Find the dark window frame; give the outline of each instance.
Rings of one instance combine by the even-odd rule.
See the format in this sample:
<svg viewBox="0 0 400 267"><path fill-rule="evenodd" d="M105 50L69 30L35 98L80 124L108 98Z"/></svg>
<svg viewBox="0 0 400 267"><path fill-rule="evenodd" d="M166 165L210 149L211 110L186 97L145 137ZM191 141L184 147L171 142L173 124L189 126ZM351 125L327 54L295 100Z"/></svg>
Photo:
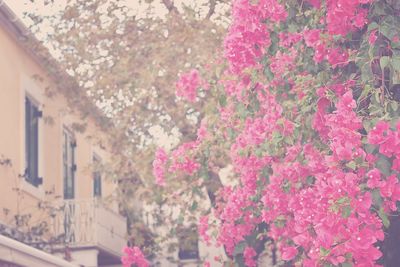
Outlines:
<svg viewBox="0 0 400 267"><path fill-rule="evenodd" d="M40 105L33 98L28 95L26 95L24 100L25 104L25 170L24 177L26 181L36 187L37 187L43 183L43 179L39 176L39 172L40 142L39 138L40 132L40 119L42 116L42 112L40 109Z"/></svg>
<svg viewBox="0 0 400 267"><path fill-rule="evenodd" d="M93 196L96 197L102 197L102 177L101 173L98 169L100 164L101 164L101 159L97 154L93 154L93 177Z"/></svg>
<svg viewBox="0 0 400 267"><path fill-rule="evenodd" d="M181 227L178 231L179 248L178 253L179 260L198 260L199 258L199 241L198 237L197 228L195 225L192 225L188 227Z"/></svg>
<svg viewBox="0 0 400 267"><path fill-rule="evenodd" d="M76 146L77 148L76 140L74 136L68 129L64 128L63 130L62 151L62 165L63 175L62 173L63 181L63 193L64 199L71 199L75 198L75 182L77 166L76 163Z"/></svg>

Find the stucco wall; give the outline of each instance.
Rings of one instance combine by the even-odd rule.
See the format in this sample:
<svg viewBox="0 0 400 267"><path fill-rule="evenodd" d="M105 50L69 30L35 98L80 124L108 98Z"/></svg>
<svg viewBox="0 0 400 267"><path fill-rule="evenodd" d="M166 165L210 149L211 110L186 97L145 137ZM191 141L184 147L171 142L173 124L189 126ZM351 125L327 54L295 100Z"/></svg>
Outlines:
<svg viewBox="0 0 400 267"><path fill-rule="evenodd" d="M0 158L11 160L11 165L0 165L0 222L10 224L15 222L14 215L31 213L34 217L31 222L49 219L46 214L40 214L38 207L38 200L50 201L56 196L63 197L62 156L62 134L64 126L72 131L72 123L82 123L78 111L72 107L68 107L66 100L39 65L19 44L13 36L0 27L0 123L1 127L0 136ZM96 139L105 137L96 127L92 119L86 118L87 128L84 133L74 132L77 144L76 153L76 161L77 169L75 177L75 197L81 199L93 197L93 184L91 166L94 152L102 157L107 157L107 152L96 145ZM40 103L40 107L43 112L43 117L40 121L39 132L39 176L43 176L43 185L36 188L20 177L25 168L25 94L29 95ZM103 197L113 193L114 184L103 182ZM45 92L49 91L56 94L51 96ZM39 81L35 76L41 77L44 81ZM46 194L46 192L53 192L53 194Z"/></svg>

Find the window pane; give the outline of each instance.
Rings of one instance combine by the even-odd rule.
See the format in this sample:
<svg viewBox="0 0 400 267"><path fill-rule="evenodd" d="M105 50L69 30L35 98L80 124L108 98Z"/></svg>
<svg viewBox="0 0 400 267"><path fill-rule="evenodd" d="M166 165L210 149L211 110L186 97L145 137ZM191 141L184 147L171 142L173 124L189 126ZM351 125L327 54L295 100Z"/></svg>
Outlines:
<svg viewBox="0 0 400 267"><path fill-rule="evenodd" d="M39 147L38 144L39 130L38 123L38 119L39 110L37 106L27 97L25 99L25 144L26 166L26 173L25 179L29 182L36 186L38 185L38 152Z"/></svg>
<svg viewBox="0 0 400 267"><path fill-rule="evenodd" d="M93 195L96 197L101 197L102 193L102 187L101 182L102 184L101 178L101 174L99 170L98 170L101 160L97 157L99 156L94 155L93 158L94 171L93 174Z"/></svg>
<svg viewBox="0 0 400 267"><path fill-rule="evenodd" d="M190 226L186 228L187 227L178 228L179 250L178 255L179 259L183 260L192 259L198 259L199 257L198 240L198 236L197 229L195 225Z"/></svg>
<svg viewBox="0 0 400 267"><path fill-rule="evenodd" d="M64 131L63 136L64 134L63 143L63 164L64 194L64 198L66 199L70 199L74 198L74 186L75 164L75 160L74 155L75 145L72 136L66 131Z"/></svg>

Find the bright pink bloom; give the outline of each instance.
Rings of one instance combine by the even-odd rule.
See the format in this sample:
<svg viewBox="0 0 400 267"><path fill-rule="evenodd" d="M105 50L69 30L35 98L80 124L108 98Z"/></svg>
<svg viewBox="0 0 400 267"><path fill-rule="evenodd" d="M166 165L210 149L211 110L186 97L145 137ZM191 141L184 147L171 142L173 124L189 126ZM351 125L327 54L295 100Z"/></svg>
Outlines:
<svg viewBox="0 0 400 267"><path fill-rule="evenodd" d="M287 261L291 260L296 257L297 253L298 255L298 251L295 247L289 246L285 247L282 247L281 251L282 255L282 259Z"/></svg>
<svg viewBox="0 0 400 267"><path fill-rule="evenodd" d="M263 55L264 51L271 43L269 31L264 21L269 19L274 22L282 21L286 19L287 13L283 5L279 4L278 0L260 0L253 4L248 0L238 0L233 2L232 12L233 22L230 27L229 32L224 41L225 52L225 56L228 60L230 64L230 70L236 74L241 74L244 69L251 67L258 67L259 65L257 61Z"/></svg>
<svg viewBox="0 0 400 267"><path fill-rule="evenodd" d="M153 162L153 174L156 180L156 184L161 186L165 186L165 180L166 164L168 160L168 157L164 149L160 148L156 151L155 156L155 158Z"/></svg>
<svg viewBox="0 0 400 267"><path fill-rule="evenodd" d="M318 9L321 7L321 3L320 0L307 0L307 2L308 2L314 7Z"/></svg>
<svg viewBox="0 0 400 267"><path fill-rule="evenodd" d="M192 103L196 101L197 93L198 88L204 84L204 83L201 78L199 72L195 69L194 69L189 72L181 75L179 80L176 85L177 92L176 90L177 97L178 96L182 97Z"/></svg>
<svg viewBox="0 0 400 267"><path fill-rule="evenodd" d="M134 264L138 267L148 267L149 263L144 256L140 248L136 247L125 247L123 250L124 255L122 256L121 260L124 267L130 267Z"/></svg>
<svg viewBox="0 0 400 267"><path fill-rule="evenodd" d="M246 247L243 254L245 263L247 267L255 267L257 265L255 260L254 259L254 258L257 254L253 247Z"/></svg>
<svg viewBox="0 0 400 267"><path fill-rule="evenodd" d="M370 45L374 45L377 39L377 30L373 30L372 32L371 30L368 40Z"/></svg>
<svg viewBox="0 0 400 267"><path fill-rule="evenodd" d="M191 155L192 152L197 148L198 144L197 142L189 142L183 144L174 150L171 154L171 162L170 166L168 170L171 172L181 171L187 174L191 175L195 173L199 168L200 164L195 161Z"/></svg>
<svg viewBox="0 0 400 267"><path fill-rule="evenodd" d="M208 224L208 216L202 216L200 219L198 227L199 236L203 238L203 239L209 247L211 239L207 232L208 230L209 225Z"/></svg>

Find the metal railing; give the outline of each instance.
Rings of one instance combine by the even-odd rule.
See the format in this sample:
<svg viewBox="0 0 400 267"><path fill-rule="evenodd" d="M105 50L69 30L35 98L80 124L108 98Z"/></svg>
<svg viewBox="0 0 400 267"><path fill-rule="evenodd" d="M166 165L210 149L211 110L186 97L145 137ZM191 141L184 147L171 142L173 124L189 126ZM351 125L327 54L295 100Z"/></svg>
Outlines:
<svg viewBox="0 0 400 267"><path fill-rule="evenodd" d="M58 211L52 219L52 231L53 235L58 241L60 245L67 245L70 247L97 246L103 249L110 250L116 253L120 253L121 249L125 242L126 224L126 218L111 210L105 207L96 198L91 199L75 200L66 200L56 203Z"/></svg>

